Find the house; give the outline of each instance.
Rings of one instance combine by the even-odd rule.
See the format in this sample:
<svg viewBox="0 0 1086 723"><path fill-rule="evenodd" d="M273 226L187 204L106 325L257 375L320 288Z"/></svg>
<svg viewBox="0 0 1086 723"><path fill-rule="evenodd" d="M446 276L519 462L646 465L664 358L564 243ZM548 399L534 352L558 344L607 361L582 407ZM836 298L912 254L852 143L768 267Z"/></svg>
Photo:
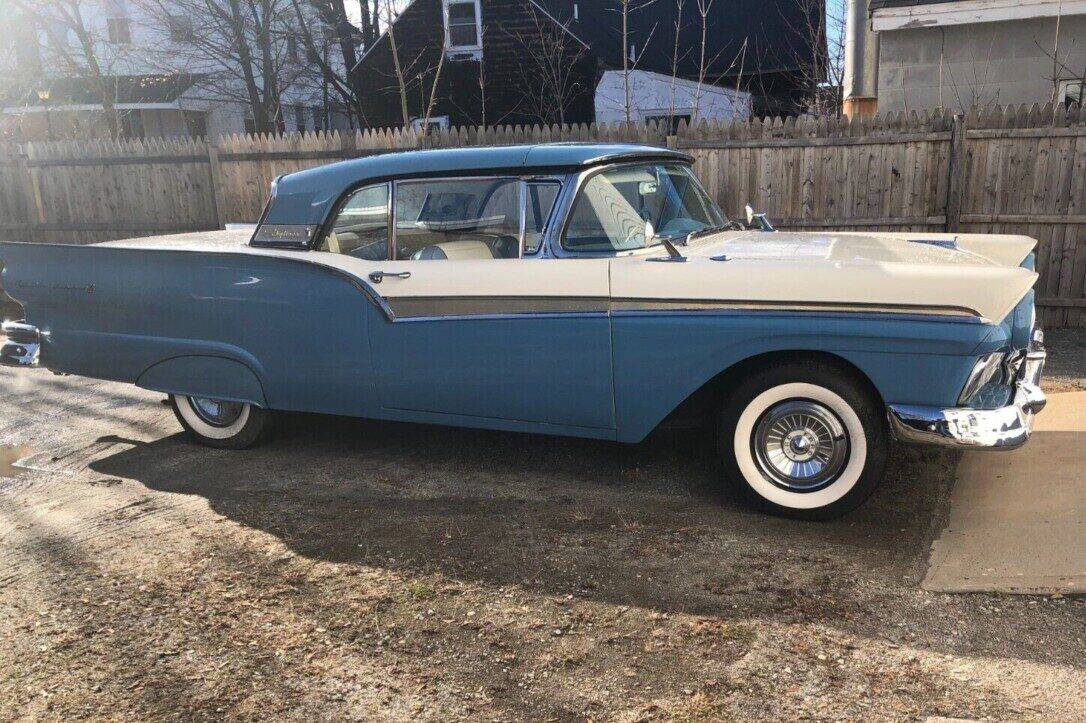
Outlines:
<svg viewBox="0 0 1086 723"><path fill-rule="evenodd" d="M948 108L958 112L993 105L1082 102L1086 67L1086 0L870 0L870 26L878 35L877 105L879 112Z"/></svg>
<svg viewBox="0 0 1086 723"><path fill-rule="evenodd" d="M216 57L210 37L215 31L208 11L199 0L72 0L64 3L10 0L16 4L5 20L13 30L0 38L0 137L38 140L66 137L109 137L115 122L123 138L198 137L261 130L236 57L229 49ZM264 130L309 130L346 125L345 117L329 107L311 58L288 23L270 33L275 70L275 85L264 82L258 57L252 84L267 111ZM107 113L106 105L115 109L117 122ZM287 23L292 16L283 14L280 23ZM230 48L226 40L217 46Z"/></svg>
<svg viewBox="0 0 1086 723"><path fill-rule="evenodd" d="M583 123L595 121L730 117L761 113L802 113L812 89L818 85L826 44L820 19L824 0L713 0L658 0L652 3L617 0L411 0L381 38L362 57L353 71L368 100L365 124L373 128L413 124L464 125Z"/></svg>

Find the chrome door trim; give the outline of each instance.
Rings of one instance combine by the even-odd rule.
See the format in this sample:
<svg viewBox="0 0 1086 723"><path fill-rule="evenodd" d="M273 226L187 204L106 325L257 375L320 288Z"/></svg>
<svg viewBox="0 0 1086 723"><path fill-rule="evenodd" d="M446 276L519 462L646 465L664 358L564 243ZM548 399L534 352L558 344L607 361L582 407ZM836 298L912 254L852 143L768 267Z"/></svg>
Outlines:
<svg viewBox="0 0 1086 723"><path fill-rule="evenodd" d="M562 246L561 240L568 228L574 203L579 196L582 188L589 179L597 174L620 167L653 164L653 160L628 160L589 167L571 175L571 182L563 185L563 192L556 201L555 208L561 203L560 223L548 232L545 242L549 249L550 256L557 258L614 258L632 255L645 249L636 249L620 251L584 252L569 251ZM693 178L706 196L715 204L715 200L705 189L697 175L693 173L693 163L680 158L668 159L655 160L656 165L676 164L685 165L690 171ZM717 206L722 218L727 221L729 217Z"/></svg>

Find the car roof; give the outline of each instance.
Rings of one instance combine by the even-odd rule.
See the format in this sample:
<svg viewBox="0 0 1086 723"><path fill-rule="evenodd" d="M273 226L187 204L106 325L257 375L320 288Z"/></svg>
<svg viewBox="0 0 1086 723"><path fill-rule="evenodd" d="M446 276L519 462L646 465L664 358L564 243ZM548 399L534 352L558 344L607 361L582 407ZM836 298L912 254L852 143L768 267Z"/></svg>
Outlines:
<svg viewBox="0 0 1086 723"><path fill-rule="evenodd" d="M275 197L264 220L268 224L317 224L323 221L332 205L347 188L390 179L437 175L494 173L569 172L600 164L623 161L650 160L692 162L690 156L674 150L644 145L589 143L551 143L523 146L491 146L382 153L335 163L286 175L278 181Z"/></svg>

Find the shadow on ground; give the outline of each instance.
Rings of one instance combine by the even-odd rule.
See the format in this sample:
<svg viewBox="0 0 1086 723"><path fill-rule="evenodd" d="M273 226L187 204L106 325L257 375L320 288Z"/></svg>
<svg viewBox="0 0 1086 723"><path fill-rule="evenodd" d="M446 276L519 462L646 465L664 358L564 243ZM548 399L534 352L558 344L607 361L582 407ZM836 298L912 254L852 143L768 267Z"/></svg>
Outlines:
<svg viewBox="0 0 1086 723"><path fill-rule="evenodd" d="M933 648L971 646L979 653L1005 644L989 638L982 624L974 640L948 641L955 623L911 599L925 568L930 541L938 528L957 457L951 454L896 449L886 482L865 506L842 519L822 524L771 518L749 509L720 487L712 440L702 433L660 433L637 445L299 415L287 417L273 442L254 450L231 452L203 449L178 435L132 446L90 465L102 475L135 479L153 490L204 497L216 512L247 527L274 535L300 555L329 562L384 567L412 575L437 574L499 586L519 585L546 594L575 596L655 610L792 622L820 622L847 632L912 643L919 632ZM1027 656L1052 661L1053 652L1025 646Z"/></svg>

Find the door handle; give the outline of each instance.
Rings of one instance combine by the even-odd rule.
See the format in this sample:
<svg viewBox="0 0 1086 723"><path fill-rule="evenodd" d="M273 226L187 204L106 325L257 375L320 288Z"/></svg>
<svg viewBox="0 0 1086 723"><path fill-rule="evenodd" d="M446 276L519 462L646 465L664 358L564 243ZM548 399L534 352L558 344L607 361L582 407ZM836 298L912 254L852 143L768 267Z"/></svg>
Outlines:
<svg viewBox="0 0 1086 723"><path fill-rule="evenodd" d="M384 278L389 277L404 279L410 278L412 272L406 271L396 273L392 272L376 271L370 273L368 276L373 283L378 284L382 282Z"/></svg>

